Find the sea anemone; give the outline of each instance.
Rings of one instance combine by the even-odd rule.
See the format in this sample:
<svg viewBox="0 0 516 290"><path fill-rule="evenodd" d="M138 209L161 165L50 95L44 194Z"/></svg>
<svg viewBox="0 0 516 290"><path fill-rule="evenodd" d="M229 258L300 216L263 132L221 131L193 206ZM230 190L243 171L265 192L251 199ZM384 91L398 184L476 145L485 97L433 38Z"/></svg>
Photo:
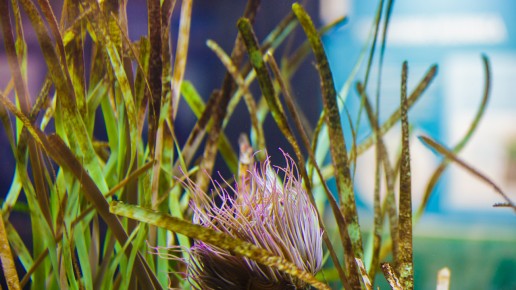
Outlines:
<svg viewBox="0 0 516 290"><path fill-rule="evenodd" d="M191 207L194 213L193 218L194 223L231 235L231 236L256 245L295 264L298 268L314 275L322 268L322 234L316 210L311 203L303 186L292 158L285 154L286 167L271 167L269 157L262 163L255 164L246 174L241 174L240 179L233 187L227 182L220 183L213 180L214 189L211 198L191 181L186 182L192 195ZM193 246L189 249L189 258L187 262L187 276L193 288L198 289L305 289L309 287L305 282L273 268L259 264L247 258L234 255L227 251L200 241L195 241ZM282 182L279 176L283 176Z"/></svg>

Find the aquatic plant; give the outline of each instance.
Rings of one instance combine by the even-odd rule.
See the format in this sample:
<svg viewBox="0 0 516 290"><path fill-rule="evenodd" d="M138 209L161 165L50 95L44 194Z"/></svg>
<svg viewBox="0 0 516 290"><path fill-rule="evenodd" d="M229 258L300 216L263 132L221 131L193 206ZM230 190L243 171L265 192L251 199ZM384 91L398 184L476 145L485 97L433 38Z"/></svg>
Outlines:
<svg viewBox="0 0 516 290"><path fill-rule="evenodd" d="M413 217L421 217L434 186L447 165L453 161L488 183L493 183L457 156L474 131L484 111L490 84L489 61L485 56L486 84L483 101L467 135L451 150L424 136L420 140L445 157L430 179L424 200L416 214L412 214L408 111L428 87L438 71L432 65L412 92L407 91L408 63L402 65L400 107L381 125L378 116L378 102L372 104L368 97L373 56L379 54L380 73L393 1L380 1L370 36L344 89L338 94L320 37L331 28L344 23L343 19L317 30L303 6L297 3L263 40L255 35L253 23L260 17L260 0L248 0L241 19L237 21L238 35L231 53L227 53L212 39L206 43L227 70L220 87L204 99L186 78L192 7L192 0L181 1L177 38L172 39L171 19L176 8L176 0L147 1L148 34L133 42L128 34L127 1L64 1L59 18L49 1L0 0L0 24L11 78L0 91L0 117L15 163L14 175L2 204L0 219L0 259L9 289L133 289L192 288L207 289L319 288L372 289L376 275L381 269L393 289L413 289L412 233ZM370 235L371 243L363 243L365 229L359 224L352 173L358 156L374 145L376 152L374 207L374 225ZM317 123L310 125L292 92L292 78L304 60L313 53L323 96L310 101L324 104ZM345 140L343 124L348 120L341 98L346 98L362 66L366 72L356 88L363 101L359 112L368 118L372 134L364 141ZM47 71L37 97L28 91L30 67L25 30L30 24L40 46ZM391 163L382 136L401 120L402 132L399 137L402 148L399 165ZM183 101L197 119L184 144L178 141L177 117L185 112L178 108ZM251 143L241 142L240 158L233 146L237 138L226 134L227 125L233 122L248 122ZM285 138L289 146L284 167L274 167L278 162L266 156L273 138ZM12 213L17 212L30 221L30 237L24 239ZM249 120L231 119L242 100L248 110ZM282 134L272 134L264 125L269 114ZM304 33L303 42L287 41L299 25ZM505 199L499 206L516 208L499 187L494 188ZM214 181L215 172L225 169L231 173L220 182ZM380 179L385 179L388 195L380 199ZM100 127L106 131L106 139L100 139L93 132ZM215 164L218 154L224 159L220 166ZM167 248L173 258L162 258ZM256 79L259 91L250 86ZM400 189L394 188L399 175ZM22 10L29 22L22 21ZM394 259L386 263L389 252ZM228 180L235 175L235 184Z"/></svg>

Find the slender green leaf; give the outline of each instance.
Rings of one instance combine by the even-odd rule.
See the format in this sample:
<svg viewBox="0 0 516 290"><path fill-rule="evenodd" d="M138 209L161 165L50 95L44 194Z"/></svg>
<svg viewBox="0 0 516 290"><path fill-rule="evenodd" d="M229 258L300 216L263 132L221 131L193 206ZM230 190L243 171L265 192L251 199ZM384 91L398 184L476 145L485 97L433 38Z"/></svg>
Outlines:
<svg viewBox="0 0 516 290"><path fill-rule="evenodd" d="M244 99L248 109L251 120L251 124L257 139L257 146L259 151L265 152L266 150L265 139L262 125L258 122L256 103L243 78L238 71L238 68L232 63L231 59L214 41L208 40L207 44L209 48L213 50L219 58L233 78L235 82L243 92Z"/></svg>
<svg viewBox="0 0 516 290"><path fill-rule="evenodd" d="M484 65L485 75L485 82L482 100L477 112L465 135L463 137L455 146L452 150L456 155L461 151L471 138L471 137L476 130L484 114L490 94L491 82L491 71L488 57L486 55L482 55L482 60ZM423 214L435 186L449 164L449 159L444 159L436 169L428 181L421 203L416 213L416 220L418 220Z"/></svg>
<svg viewBox="0 0 516 290"><path fill-rule="evenodd" d="M409 97L407 101L409 110L414 104L422 96L422 94L428 87L437 74L437 65L432 65L421 80L418 85L412 92ZM388 131L399 121L401 116L401 112L399 108L389 116L389 117L381 126L379 132L382 137L387 131ZM360 144L356 150L358 155L362 154L374 144L375 140L374 134L370 136ZM353 150L351 150L351 155L353 155ZM354 156L350 156L350 158L354 158Z"/></svg>
<svg viewBox="0 0 516 290"><path fill-rule="evenodd" d="M188 81L183 81L181 91L184 99L191 109L196 117L199 118L203 115L203 111L207 108L203 100L195 89L195 87ZM224 132L222 132L218 142L218 147L220 153L224 159L231 172L236 173L237 169L238 158L235 152L232 147L230 142L228 138ZM212 121L207 124L206 130L210 132L212 125ZM182 152L186 153L186 149Z"/></svg>
<svg viewBox="0 0 516 290"><path fill-rule="evenodd" d="M403 289L409 290L414 288L413 250L412 239L413 235L412 226L412 203L411 174L410 160L409 139L408 107L407 100L407 82L408 66L406 60L403 64L401 86L401 116L402 134L401 138L402 146L402 157L400 169L400 186L399 209L399 220L398 263L396 266L400 281Z"/></svg>
<svg viewBox="0 0 516 290"><path fill-rule="evenodd" d="M377 9L373 23L374 28L372 44L370 50L363 83L366 90L368 82L370 71L373 62L375 50L376 47L379 28L380 26L384 0L380 0ZM381 51L381 57L383 60L383 56L385 44L385 36L388 27L384 26L384 31L382 44ZM389 23L387 18L384 23L385 25ZM381 67L378 75L381 76L380 71L381 73ZM380 67L383 66L380 62Z"/></svg>
<svg viewBox="0 0 516 290"><path fill-rule="evenodd" d="M150 151L150 155L153 156L155 147L156 137L156 133L159 123L160 115L160 111L162 104L162 76L163 72L162 49L162 22L160 2L156 1L147 1L149 38L151 50L150 53L148 77L150 85L150 90L146 91L150 94L148 125L149 127L148 140ZM185 37L188 38L188 33Z"/></svg>
<svg viewBox="0 0 516 290"><path fill-rule="evenodd" d="M366 269L361 259L356 258L356 262L359 269L362 280L363 286L364 284L365 289L369 290L373 290L373 286L370 280Z"/></svg>
<svg viewBox="0 0 516 290"><path fill-rule="evenodd" d="M360 287L359 276L355 261L355 257L362 259L363 257L362 242L351 177L348 161L347 150L341 125L341 121L337 101L337 95L326 55L321 41L310 18L301 5L294 3L293 9L309 40L316 59L321 81L323 101L323 105L329 134L331 155L339 194L342 213L346 221L348 237L344 240L346 253L346 265L349 272L350 282L353 287Z"/></svg>
<svg viewBox="0 0 516 290"><path fill-rule="evenodd" d="M2 265L3 273L7 283L7 286L11 289L16 290L21 289L18 276L15 265L8 239L4 224L3 216L0 210L0 260Z"/></svg>
<svg viewBox="0 0 516 290"><path fill-rule="evenodd" d="M374 283L374 278L380 259L381 233L385 212L388 212L390 232L393 247L392 248L394 259L396 260L398 256L398 218L397 207L395 199L395 173L390 161L387 149L382 137L379 133L379 128L378 117L374 112L368 97L361 83L357 83L356 87L359 95L363 100L364 107L370 124L376 137L376 166L383 164L387 190L387 195L384 200L383 205L380 206L379 202L378 189L375 184L374 224L373 245L371 256L372 256L371 265L369 272L371 278Z"/></svg>
<svg viewBox="0 0 516 290"><path fill-rule="evenodd" d="M206 190L209 183L209 177L211 174L215 162L216 152L216 144L222 130L223 122L227 114L227 107L235 87L234 81L229 73L226 73L222 85L221 90L213 92L214 98L214 106L212 110L212 117L214 124L213 130L210 131L201 162L199 174L197 176L197 183L201 189ZM235 45L231 54L232 61L235 66L239 66L243 58L244 44L241 36L239 35L235 41ZM260 2L260 0L248 0L244 13L244 17L251 19L255 18ZM206 172L209 174L204 174Z"/></svg>
<svg viewBox="0 0 516 290"><path fill-rule="evenodd" d="M392 290L404 290L404 289L401 285L399 280L395 272L389 263L382 263L381 266L382 272L383 270L384 275L388 282L391 287Z"/></svg>
<svg viewBox="0 0 516 290"><path fill-rule="evenodd" d="M182 1L181 14L179 34L176 52L174 67L174 72L172 80L172 110L173 118L175 119L177 112L179 103L179 99L181 87L181 83L183 79L185 71L186 65L188 47L190 35L191 12L192 10L192 0L186 0Z"/></svg>
<svg viewBox="0 0 516 290"><path fill-rule="evenodd" d="M493 190L501 196L505 201L507 206L511 208L516 212L516 205L503 190L490 179L482 173L476 169L469 165L464 161L458 157L451 150L447 149L442 145L433 140L428 137L424 136L419 136L419 138L424 144L458 165L474 176L481 180L493 188Z"/></svg>
<svg viewBox="0 0 516 290"><path fill-rule="evenodd" d="M32 257L22 239L16 230L9 221L5 221L5 226L9 242L12 248L14 253L25 269L28 269L34 263Z"/></svg>
<svg viewBox="0 0 516 290"><path fill-rule="evenodd" d="M309 40L305 40L291 55L287 61L286 60L286 65L283 71L286 77L290 77L293 73L297 71L299 67L309 54L311 50ZM321 28L318 32L319 36L322 36L333 28L334 28L344 23L349 19L345 16L336 19L336 20ZM292 16L296 16L293 13Z"/></svg>
<svg viewBox="0 0 516 290"><path fill-rule="evenodd" d="M301 137L305 147L308 153L313 166L316 170L318 176L322 182L323 187L335 218L342 238L346 237L345 236L344 230L346 226L344 218L341 214L336 201L330 191L323 178L322 173L317 163L313 152L311 149L310 142L306 132L301 123L300 118L295 106L290 92L286 85L279 68L270 51L266 56L265 60L270 66L281 88L284 95L288 110L294 119L294 123ZM325 230L325 225L321 223L321 228L325 231L323 238L333 262L345 289L349 289L351 288L338 259L332 244ZM298 164L303 177L306 181L306 185L308 189L310 199L313 205L317 206L311 189L310 181L304 165L305 161L300 152L296 151L300 155ZM295 148L300 148L296 143L291 145Z"/></svg>

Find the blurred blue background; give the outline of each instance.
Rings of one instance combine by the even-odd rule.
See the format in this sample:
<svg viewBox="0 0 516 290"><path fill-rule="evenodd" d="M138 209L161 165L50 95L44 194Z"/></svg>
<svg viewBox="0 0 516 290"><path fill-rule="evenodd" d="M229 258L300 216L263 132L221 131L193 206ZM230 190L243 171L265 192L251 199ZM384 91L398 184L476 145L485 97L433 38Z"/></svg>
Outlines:
<svg viewBox="0 0 516 290"><path fill-rule="evenodd" d="M516 80L516 20L513 16L516 9L516 1L395 1L389 27L380 90L380 120L384 122L399 105L401 65L406 59L409 65L408 88L409 94L432 64L439 65L438 74L428 89L409 114L409 120L413 126L412 163L414 171L414 197L417 202L433 169L439 160L436 155L421 145L415 136L425 134L452 148L464 136L480 104L484 88L484 70L481 58L482 52L491 60L491 93L486 112L476 133L460 155L466 161L483 172L500 186L513 198L516 194L516 171L514 155L516 131L513 125L516 121L516 98L514 91ZM427 208L429 214L445 214L447 218L469 221L492 220L516 227L516 218L511 210L491 207L494 203L503 201L491 188L456 166L451 166L438 186ZM337 88L341 88L350 74L364 44L367 40L378 1L347 1L346 7L349 17L349 23L324 37ZM386 142L394 156L399 148L398 132L396 128L386 136ZM375 97L378 66L374 63L367 91L372 101ZM361 102L352 88L345 102L350 112L356 112ZM357 166L358 186L365 192L372 192L372 179L361 179L361 162ZM358 143L372 132L364 116L358 134ZM365 207L370 207L373 197L364 195L361 199ZM361 161L367 164L375 157L372 149ZM363 80L364 68L356 79ZM341 5L346 1L329 1Z"/></svg>
<svg viewBox="0 0 516 290"><path fill-rule="evenodd" d="M408 86L409 95L432 64L439 64L438 75L409 114L413 137L411 143L414 207L419 205L428 180L441 159L417 139L418 134L429 136L451 148L464 136L480 104L484 88L484 71L481 54L487 55L491 63L491 93L486 112L476 132L459 156L493 180L514 200L516 196L516 164L515 160L516 120L516 2L507 0L443 1L416 1L402 0L395 1L389 25L380 89L380 120L384 122L399 105L402 61L407 60L409 65ZM416 289L434 289L436 272L445 265L451 268L451 289L516 289L516 216L512 210L491 207L495 203L504 201L492 188L457 166L450 165L435 189L422 219L415 227ZM350 75L370 32L379 1L338 1L324 0L320 13L323 20L329 21L343 11L349 18L348 23L323 37L338 90L342 88ZM361 214L361 224L372 224L371 217L374 183L374 149L370 149L358 160L355 179ZM393 163L400 150L400 130L396 127L384 137ZM378 54L376 54L367 90L370 100L375 101L378 71ZM360 102L353 84L345 103L355 121ZM357 138L358 144L372 133L364 112ZM356 80L364 80L366 60L364 61ZM347 140L352 140L348 129ZM343 124L349 128L348 121Z"/></svg>

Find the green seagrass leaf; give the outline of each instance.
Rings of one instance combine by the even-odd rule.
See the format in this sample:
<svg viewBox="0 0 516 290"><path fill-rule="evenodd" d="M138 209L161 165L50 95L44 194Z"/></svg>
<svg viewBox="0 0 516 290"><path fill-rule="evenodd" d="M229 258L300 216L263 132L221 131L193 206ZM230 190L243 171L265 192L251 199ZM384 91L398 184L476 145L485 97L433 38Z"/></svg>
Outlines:
<svg viewBox="0 0 516 290"><path fill-rule="evenodd" d="M343 132L341 119L337 102L337 94L326 54L323 47L322 42L313 24L311 19L301 5L295 3L292 8L310 42L317 64L320 77L323 101L324 113L330 141L330 149L337 187L340 199L341 210L346 220L347 232L348 234L344 242L346 254L346 265L349 272L350 284L354 287L360 287L359 274L355 260L355 257L362 259L363 257L362 241L351 176L348 160L348 156Z"/></svg>
<svg viewBox="0 0 516 290"><path fill-rule="evenodd" d="M400 281L403 288L408 290L414 288L413 252L412 233L412 203L411 174L410 160L409 141L410 136L409 131L408 115L407 92L407 82L408 66L406 60L403 64L401 86L401 120L402 132L401 141L402 147L400 171L400 185L399 208L398 254L396 266Z"/></svg>

